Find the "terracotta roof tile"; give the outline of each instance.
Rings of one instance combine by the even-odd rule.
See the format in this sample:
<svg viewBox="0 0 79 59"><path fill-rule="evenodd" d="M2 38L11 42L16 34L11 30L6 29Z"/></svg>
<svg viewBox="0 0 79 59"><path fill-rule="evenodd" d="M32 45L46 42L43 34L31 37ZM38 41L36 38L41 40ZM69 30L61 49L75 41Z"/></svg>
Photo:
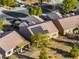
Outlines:
<svg viewBox="0 0 79 59"><path fill-rule="evenodd" d="M28 28L31 33L33 31L30 29L37 27L42 26L40 27L44 30L47 30L49 33L58 32L57 28L55 26L52 21L46 21L48 22L44 22L36 25L30 26Z"/></svg>
<svg viewBox="0 0 79 59"><path fill-rule="evenodd" d="M14 48L20 44L23 40L24 42L24 39L16 32L14 31L1 38L0 39L0 49L1 47L4 51L8 51L13 48ZM25 42L28 43L28 41Z"/></svg>
<svg viewBox="0 0 79 59"><path fill-rule="evenodd" d="M59 21L64 30L71 28L74 28L78 26L79 22L79 15L77 16L75 16L62 19L59 19Z"/></svg>

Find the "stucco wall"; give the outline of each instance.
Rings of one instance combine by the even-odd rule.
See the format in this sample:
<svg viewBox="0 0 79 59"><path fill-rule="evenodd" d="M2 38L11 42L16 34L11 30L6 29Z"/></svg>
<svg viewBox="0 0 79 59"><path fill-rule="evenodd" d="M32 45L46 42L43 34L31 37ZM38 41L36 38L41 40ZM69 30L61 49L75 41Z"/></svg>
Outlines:
<svg viewBox="0 0 79 59"><path fill-rule="evenodd" d="M12 55L13 53L13 49L11 49L11 50L5 53L5 57L8 57ZM7 53L10 52L10 54Z"/></svg>
<svg viewBox="0 0 79 59"><path fill-rule="evenodd" d="M57 38L59 34L57 33L59 32L56 32L52 33L46 34L50 36L50 38Z"/></svg>
<svg viewBox="0 0 79 59"><path fill-rule="evenodd" d="M75 28L71 28L71 29L64 30L64 35L68 33L71 34L73 34L73 29Z"/></svg>

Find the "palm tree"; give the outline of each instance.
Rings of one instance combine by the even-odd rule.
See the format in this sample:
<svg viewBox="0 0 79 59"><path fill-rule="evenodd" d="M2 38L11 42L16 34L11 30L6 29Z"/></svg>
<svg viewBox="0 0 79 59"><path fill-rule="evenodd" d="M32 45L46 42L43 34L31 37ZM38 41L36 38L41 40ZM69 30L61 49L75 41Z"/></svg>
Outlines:
<svg viewBox="0 0 79 59"><path fill-rule="evenodd" d="M31 38L32 46L37 47L42 47L40 48L44 47L48 47L51 43L50 41L51 41L50 37L48 35L44 34L34 34L36 35L32 35Z"/></svg>

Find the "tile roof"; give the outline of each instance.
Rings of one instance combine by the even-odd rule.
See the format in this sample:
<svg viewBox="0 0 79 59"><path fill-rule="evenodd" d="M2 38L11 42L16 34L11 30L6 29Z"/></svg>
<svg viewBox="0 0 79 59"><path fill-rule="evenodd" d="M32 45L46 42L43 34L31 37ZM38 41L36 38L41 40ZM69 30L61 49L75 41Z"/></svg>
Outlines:
<svg viewBox="0 0 79 59"><path fill-rule="evenodd" d="M43 22L41 18L41 21L40 19L37 15L36 17L34 16L27 16L25 20L23 21L25 22L29 25L32 25L37 24ZM39 18L39 19L38 20L38 18Z"/></svg>
<svg viewBox="0 0 79 59"><path fill-rule="evenodd" d="M15 31L12 32L1 38L0 39L0 49L1 47L4 51L8 51L13 48L14 48L20 44L20 43L24 41L24 39ZM27 44L30 42L26 41Z"/></svg>
<svg viewBox="0 0 79 59"><path fill-rule="evenodd" d="M60 19L60 15L59 17L56 13L50 13L46 15L52 20Z"/></svg>
<svg viewBox="0 0 79 59"><path fill-rule="evenodd" d="M35 34L33 32L32 29L37 27L39 30L43 30L43 31L38 31L38 32L43 32L43 31L46 31L46 32L48 31L48 33L58 32L57 28L55 26L52 21L43 22L43 23L37 24L37 25L29 26L28 29L31 32L31 34ZM38 27L39 27L39 28ZM40 29L39 28L40 28ZM41 29L42 28L42 29ZM37 31L37 30L36 30Z"/></svg>
<svg viewBox="0 0 79 59"><path fill-rule="evenodd" d="M62 26L64 30L69 29L74 27L74 28L78 26L79 24L79 15L75 16L62 19L60 19L58 20L61 25Z"/></svg>

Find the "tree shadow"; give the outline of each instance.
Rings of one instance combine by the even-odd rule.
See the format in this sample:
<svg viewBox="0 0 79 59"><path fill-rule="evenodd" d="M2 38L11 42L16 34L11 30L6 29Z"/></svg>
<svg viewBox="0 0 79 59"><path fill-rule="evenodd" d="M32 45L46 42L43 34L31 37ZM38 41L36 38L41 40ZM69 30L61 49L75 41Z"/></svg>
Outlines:
<svg viewBox="0 0 79 59"><path fill-rule="evenodd" d="M71 42L62 41L62 40L53 39L55 42L62 43L65 45L70 46L70 47L73 46L73 43Z"/></svg>
<svg viewBox="0 0 79 59"><path fill-rule="evenodd" d="M75 35L73 40L75 40L79 41L79 36L77 35Z"/></svg>
<svg viewBox="0 0 79 59"><path fill-rule="evenodd" d="M57 54L60 54L65 57L69 57L69 55L70 53L61 49L55 48L49 48L51 49L55 51L56 51Z"/></svg>
<svg viewBox="0 0 79 59"><path fill-rule="evenodd" d="M28 16L28 15L23 13L11 11L7 11L3 10L2 12L7 15L12 17L19 18L24 18Z"/></svg>
<svg viewBox="0 0 79 59"><path fill-rule="evenodd" d="M20 58L32 59L35 59L32 57L20 54L17 54L17 57Z"/></svg>

